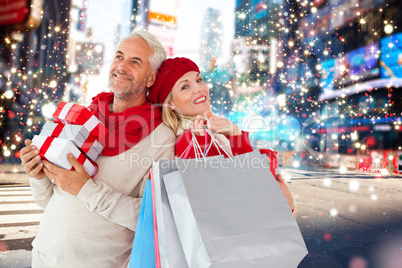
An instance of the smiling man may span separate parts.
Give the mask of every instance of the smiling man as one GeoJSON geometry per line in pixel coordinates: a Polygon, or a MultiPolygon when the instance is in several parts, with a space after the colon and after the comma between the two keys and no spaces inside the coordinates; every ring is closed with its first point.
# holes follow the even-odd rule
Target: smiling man
{"type": "Polygon", "coordinates": [[[152,162],[162,158],[172,158],[174,153],[175,134],[162,123],[160,111],[146,100],[148,89],[154,84],[156,72],[166,55],[162,45],[149,33],[136,30],[119,42],[110,70],[109,78],[111,93],[99,93],[88,108],[102,121],[109,131],[104,141],[105,145],[102,155],[97,158],[98,173],[91,179],[83,167],[70,154],[69,159],[76,171],[64,170],[44,160],[40,163],[39,152],[29,139],[25,141],[26,147],[21,150],[21,164],[29,175],[34,200],[45,210],[40,223],[38,235],[33,242],[32,267],[128,267],[129,260],[144,188],[152,162]]]}

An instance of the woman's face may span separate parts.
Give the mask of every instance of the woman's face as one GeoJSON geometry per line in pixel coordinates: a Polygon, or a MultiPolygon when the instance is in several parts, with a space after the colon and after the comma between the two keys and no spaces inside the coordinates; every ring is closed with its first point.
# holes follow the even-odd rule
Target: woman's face
{"type": "Polygon", "coordinates": [[[206,84],[199,73],[195,71],[190,71],[185,74],[180,78],[176,82],[172,90],[172,98],[170,102],[171,105],[170,108],[184,115],[189,116],[203,115],[205,112],[210,110],[210,103],[209,90],[206,84]]]}

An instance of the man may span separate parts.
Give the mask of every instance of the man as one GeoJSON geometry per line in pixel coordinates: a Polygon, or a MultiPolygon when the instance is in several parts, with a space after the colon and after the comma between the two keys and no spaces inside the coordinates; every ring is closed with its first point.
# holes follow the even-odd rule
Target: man
{"type": "Polygon", "coordinates": [[[95,97],[89,107],[107,127],[109,132],[105,139],[105,147],[103,153],[96,160],[99,168],[98,173],[91,179],[85,170],[70,153],[69,160],[76,171],[62,169],[44,160],[39,163],[40,158],[36,147],[32,145],[30,140],[25,141],[26,147],[21,150],[21,164],[29,175],[34,200],[45,210],[40,223],[38,235],[33,242],[32,267],[124,267],[128,266],[138,216],[145,184],[152,162],[164,157],[173,158],[175,137],[172,131],[161,122],[160,111],[146,100],[148,88],[152,86],[159,66],[166,57],[163,47],[152,35],[142,31],[133,31],[129,36],[119,42],[110,68],[109,81],[113,93],[102,93],[95,97]]]}

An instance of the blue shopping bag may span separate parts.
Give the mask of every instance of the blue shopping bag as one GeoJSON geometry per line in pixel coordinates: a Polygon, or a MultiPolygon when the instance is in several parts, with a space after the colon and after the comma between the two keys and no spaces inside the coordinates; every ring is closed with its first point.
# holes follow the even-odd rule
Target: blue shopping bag
{"type": "Polygon", "coordinates": [[[155,252],[153,220],[153,212],[152,193],[152,189],[151,180],[148,179],[146,182],[145,187],[143,198],[140,209],[138,221],[135,235],[129,267],[132,268],[155,268],[155,252]]]}

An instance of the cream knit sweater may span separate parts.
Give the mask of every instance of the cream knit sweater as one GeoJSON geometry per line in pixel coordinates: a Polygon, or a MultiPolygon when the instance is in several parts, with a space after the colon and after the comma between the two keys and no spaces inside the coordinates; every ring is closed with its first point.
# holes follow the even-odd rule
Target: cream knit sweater
{"type": "Polygon", "coordinates": [[[44,209],[44,214],[41,220],[38,234],[33,243],[33,256],[32,267],[58,267],[91,267],[128,267],[135,230],[145,185],[152,162],[162,158],[174,158],[175,134],[163,123],[148,136],[135,146],[125,152],[113,157],[99,156],[96,161],[99,167],[99,171],[93,179],[88,180],[76,197],[55,186],[46,178],[42,180],[30,179],[32,192],[35,202],[44,209]]]}

